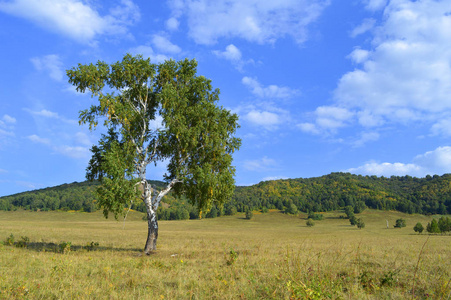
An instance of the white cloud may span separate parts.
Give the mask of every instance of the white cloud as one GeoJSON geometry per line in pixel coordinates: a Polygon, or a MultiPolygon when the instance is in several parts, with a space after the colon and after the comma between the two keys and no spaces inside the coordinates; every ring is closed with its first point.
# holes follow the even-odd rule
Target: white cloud
{"type": "Polygon", "coordinates": [[[140,54],[145,58],[147,57],[150,58],[153,63],[160,63],[170,59],[170,57],[163,54],[159,54],[155,53],[151,46],[142,45],[137,47],[129,49],[128,52],[129,52],[135,55],[140,54]]]}
{"type": "Polygon", "coordinates": [[[283,176],[267,176],[269,177],[265,177],[264,176],[263,181],[269,181],[278,180],[285,179],[289,179],[289,177],[283,176]]]}
{"type": "Polygon", "coordinates": [[[58,153],[65,156],[72,158],[81,159],[85,159],[90,157],[90,152],[86,147],[76,146],[74,147],[65,145],[63,146],[57,146],[53,147],[53,150],[58,153]]]}
{"type": "Polygon", "coordinates": [[[237,62],[241,61],[242,56],[241,52],[235,45],[231,44],[226,47],[225,51],[218,51],[216,50],[212,52],[216,55],[216,56],[224,58],[232,62],[237,62]]]}
{"type": "MultiPolygon", "coordinates": [[[[77,159],[81,158],[85,159],[90,156],[90,152],[87,147],[81,146],[56,145],[48,138],[43,138],[35,134],[34,134],[27,137],[30,141],[48,146],[54,152],[68,157],[77,159]]],[[[92,145],[86,140],[79,140],[84,137],[76,134],[75,138],[78,142],[88,146],[92,145]]]]}
{"type": "Polygon", "coordinates": [[[371,18],[367,19],[364,19],[362,23],[363,24],[361,24],[355,28],[354,28],[350,34],[351,37],[355,37],[364,33],[374,28],[375,23],[376,25],[376,20],[371,18]]]}
{"type": "Polygon", "coordinates": [[[102,16],[92,7],[87,3],[77,0],[13,0],[15,1],[0,2],[0,11],[13,15],[24,18],[42,27],[73,39],[81,43],[91,43],[100,35],[106,34],[113,35],[123,35],[127,34],[127,27],[139,19],[139,9],[132,1],[126,0],[122,0],[121,4],[112,8],[109,15],[102,16]]]}
{"type": "Polygon", "coordinates": [[[176,54],[181,52],[181,48],[178,46],[170,42],[166,37],[159,35],[153,35],[152,40],[152,44],[160,51],[166,53],[176,54]]]}
{"type": "Polygon", "coordinates": [[[281,119],[278,114],[272,112],[252,110],[245,115],[245,119],[255,125],[263,126],[264,127],[268,129],[270,129],[282,122],[281,121],[281,119]]]}
{"type": "Polygon", "coordinates": [[[14,124],[16,123],[16,119],[15,118],[10,116],[6,114],[2,117],[2,119],[5,123],[14,124]]]}
{"type": "Polygon", "coordinates": [[[358,48],[356,48],[352,53],[348,55],[348,58],[352,59],[352,61],[358,64],[359,64],[367,60],[370,54],[370,52],[369,51],[358,48]]]}
{"type": "Polygon", "coordinates": [[[262,43],[273,43],[278,39],[289,35],[298,43],[303,43],[308,37],[307,26],[316,20],[330,1],[326,0],[294,0],[272,1],[238,0],[225,0],[211,1],[203,0],[195,1],[185,0],[169,1],[173,16],[178,17],[186,15],[189,35],[198,44],[213,44],[220,38],[229,38],[238,37],[253,42],[262,43]]]}
{"type": "Polygon", "coordinates": [[[177,30],[179,26],[179,22],[176,18],[172,17],[170,18],[166,21],[166,28],[171,31],[173,31],[177,30]]]}
{"type": "Polygon", "coordinates": [[[394,163],[381,163],[371,162],[357,168],[352,168],[345,171],[356,174],[374,175],[381,176],[386,176],[388,177],[393,175],[397,176],[401,176],[408,175],[422,177],[424,173],[420,167],[414,164],[394,163]]]}
{"type": "Polygon", "coordinates": [[[38,58],[40,57],[35,57],[31,59],[31,61],[36,69],[40,71],[48,71],[51,78],[57,81],[62,81],[63,79],[64,74],[63,69],[63,64],[58,55],[48,55],[38,58]]]}
{"type": "Polygon", "coordinates": [[[375,132],[363,132],[358,140],[357,140],[352,143],[354,147],[361,147],[365,144],[369,142],[377,141],[379,139],[380,135],[379,133],[375,132]]]}
{"type": "Polygon", "coordinates": [[[51,142],[50,140],[46,138],[42,138],[34,134],[35,135],[31,135],[27,137],[27,138],[33,142],[42,144],[49,145],[51,144],[51,142]]]}
{"type": "Polygon", "coordinates": [[[383,9],[386,5],[387,4],[387,0],[363,0],[364,5],[365,3],[365,8],[369,10],[374,11],[383,9]]]}
{"type": "Polygon", "coordinates": [[[341,107],[327,106],[319,106],[314,113],[315,123],[307,122],[298,124],[297,127],[301,130],[307,133],[314,134],[331,133],[335,133],[337,129],[347,126],[350,122],[354,116],[354,113],[346,109],[341,107]]]}
{"type": "MultiPolygon", "coordinates": [[[[435,121],[441,118],[443,114],[451,113],[451,43],[451,22],[450,7],[448,1],[437,1],[421,0],[417,1],[399,0],[389,2],[384,11],[384,21],[375,31],[371,49],[355,49],[348,57],[360,66],[353,71],[344,74],[339,81],[334,94],[336,105],[356,112],[361,125],[371,127],[389,123],[400,123],[406,125],[412,122],[436,122],[433,132],[447,133],[443,126],[445,121],[435,121]]],[[[365,1],[367,7],[373,9],[384,7],[386,1],[365,1]]]]}
{"type": "Polygon", "coordinates": [[[441,135],[447,137],[451,136],[451,119],[442,119],[433,125],[431,128],[432,135],[441,135]]]}
{"type": "Polygon", "coordinates": [[[253,171],[265,171],[273,168],[278,165],[277,164],[275,160],[267,157],[266,156],[262,158],[255,160],[248,160],[244,162],[244,167],[246,170],[253,171]]]}
{"type": "Polygon", "coordinates": [[[82,132],[77,132],[75,135],[75,141],[79,144],[81,144],[87,146],[92,146],[93,143],[91,141],[89,137],[86,133],[82,132]]]}
{"type": "Polygon", "coordinates": [[[392,175],[401,176],[408,175],[422,177],[428,174],[437,174],[441,175],[445,173],[451,173],[451,147],[447,146],[444,146],[417,156],[416,156],[411,163],[404,163],[398,162],[394,163],[384,162],[385,163],[370,162],[356,168],[351,168],[345,171],[347,172],[368,175],[386,176],[388,177],[392,175]]]}
{"type": "Polygon", "coordinates": [[[27,108],[25,108],[23,109],[34,116],[42,117],[52,119],[56,119],[60,121],[64,122],[68,124],[74,124],[72,125],[78,124],[78,121],[74,120],[68,119],[59,115],[58,113],[43,109],[39,111],[34,111],[27,108]]]}
{"type": "Polygon", "coordinates": [[[300,93],[298,90],[285,87],[280,87],[276,85],[270,85],[266,87],[259,83],[256,78],[243,77],[242,82],[244,85],[251,89],[251,92],[255,95],[262,98],[289,98],[297,95],[300,93]]]}

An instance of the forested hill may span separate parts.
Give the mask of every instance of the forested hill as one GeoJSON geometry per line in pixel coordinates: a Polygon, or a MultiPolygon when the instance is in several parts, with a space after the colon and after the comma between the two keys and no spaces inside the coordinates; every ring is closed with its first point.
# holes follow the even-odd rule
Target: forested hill
{"type": "MultiPolygon", "coordinates": [[[[244,211],[248,208],[252,209],[275,208],[282,210],[289,208],[294,208],[301,211],[325,211],[336,210],[350,205],[354,207],[356,212],[366,207],[387,210],[396,210],[409,213],[436,214],[442,214],[451,213],[451,174],[428,176],[424,178],[417,178],[409,176],[387,178],[383,177],[354,175],[347,173],[333,173],[321,177],[302,179],[294,179],[267,181],[251,186],[237,186],[232,200],[225,204],[223,210],[214,208],[218,215],[235,211],[244,211]]],[[[12,210],[19,207],[32,210],[81,210],[89,212],[96,210],[93,192],[98,183],[92,182],[73,183],[17,194],[0,198],[0,210],[12,210]]],[[[160,210],[160,217],[164,219],[178,218],[183,214],[194,218],[196,214],[191,206],[187,205],[186,200],[176,200],[171,195],[167,195],[164,201],[172,207],[165,213],[160,210]]],[[[163,187],[164,182],[152,181],[159,188],[163,187]]],[[[137,203],[133,208],[142,211],[141,203],[137,203]]]]}
{"type": "Polygon", "coordinates": [[[237,187],[232,202],[240,211],[244,205],[251,207],[263,207],[283,209],[293,204],[301,211],[313,211],[317,212],[335,210],[349,205],[355,207],[356,211],[366,206],[374,209],[393,210],[410,213],[435,214],[442,214],[451,213],[451,174],[428,176],[421,178],[406,176],[401,177],[393,176],[389,178],[383,177],[354,175],[347,173],[333,173],[325,176],[305,179],[291,179],[262,182],[256,185],[245,187],[237,187]]]}

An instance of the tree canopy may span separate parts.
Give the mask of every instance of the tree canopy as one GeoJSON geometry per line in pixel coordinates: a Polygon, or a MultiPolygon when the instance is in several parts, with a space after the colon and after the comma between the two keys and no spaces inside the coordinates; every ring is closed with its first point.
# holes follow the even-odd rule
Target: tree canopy
{"type": "Polygon", "coordinates": [[[135,57],[127,53],[122,60],[110,65],[101,61],[94,64],[82,65],[67,71],[70,83],[74,85],[79,93],[89,91],[99,102],[80,112],[80,124],[89,124],[89,129],[95,129],[101,119],[108,132],[102,135],[99,145],[93,146],[91,150],[93,154],[87,169],[87,178],[91,180],[98,179],[102,183],[97,190],[98,203],[103,207],[105,216],[111,211],[117,217],[124,212],[124,207],[130,206],[140,198],[145,204],[153,242],[146,250],[155,250],[157,233],[156,212],[163,197],[173,189],[177,195],[185,194],[191,203],[197,207],[200,213],[209,210],[213,203],[223,203],[233,195],[235,169],[232,165],[232,154],[240,145],[240,140],[234,136],[237,126],[238,116],[217,105],[220,90],[212,88],[211,81],[203,76],[197,76],[197,61],[187,59],[177,62],[172,60],[156,65],[139,55],[135,57]],[[168,185],[157,193],[146,179],[147,165],[167,161],[167,172],[164,177],[168,185]]]}

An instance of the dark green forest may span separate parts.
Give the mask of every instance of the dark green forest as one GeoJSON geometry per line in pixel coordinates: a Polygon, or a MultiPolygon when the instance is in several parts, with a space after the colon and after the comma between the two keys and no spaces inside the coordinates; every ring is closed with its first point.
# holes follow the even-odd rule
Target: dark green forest
{"type": "MultiPolygon", "coordinates": [[[[333,173],[320,177],[267,181],[251,186],[237,186],[234,195],[223,207],[213,206],[210,212],[204,213],[202,217],[215,217],[223,215],[231,215],[249,210],[256,210],[279,209],[288,213],[305,212],[319,212],[337,210],[349,206],[354,208],[356,214],[367,207],[382,210],[395,210],[407,213],[434,214],[446,214],[451,213],[451,174],[428,176],[424,178],[419,178],[408,176],[393,176],[389,178],[383,177],[355,175],[347,173],[333,173]]],[[[68,184],[11,195],[0,198],[0,210],[15,210],[19,208],[34,211],[61,210],[65,211],[72,210],[90,212],[99,209],[96,204],[94,193],[98,183],[85,181],[80,183],[76,182],[68,184]]],[[[177,199],[169,193],[164,199],[164,205],[158,209],[159,220],[189,219],[199,219],[199,213],[188,202],[186,198],[177,199]]],[[[136,203],[130,208],[140,211],[145,211],[144,203],[136,203]]],[[[151,181],[158,189],[164,187],[165,183],[157,181],[151,181]]]]}

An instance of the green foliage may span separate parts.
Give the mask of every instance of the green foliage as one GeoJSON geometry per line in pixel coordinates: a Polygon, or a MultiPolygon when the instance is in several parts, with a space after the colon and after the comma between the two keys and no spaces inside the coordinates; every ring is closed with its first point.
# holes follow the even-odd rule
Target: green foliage
{"type": "Polygon", "coordinates": [[[13,246],[15,242],[15,238],[13,234],[9,234],[11,235],[7,237],[4,242],[4,245],[11,246],[13,246]]]}
{"type": "Polygon", "coordinates": [[[352,219],[350,218],[354,217],[354,208],[351,206],[346,206],[344,209],[344,211],[348,219],[352,219]]]}
{"type": "Polygon", "coordinates": [[[87,243],[87,245],[83,248],[86,249],[88,251],[92,251],[96,250],[99,246],[99,243],[97,242],[91,241],[93,242],[87,243]]]}
{"type": "Polygon", "coordinates": [[[358,218],[356,222],[357,227],[360,229],[365,228],[365,224],[363,220],[360,218],[358,218]]]}
{"type": "Polygon", "coordinates": [[[320,177],[277,180],[261,182],[257,185],[236,188],[233,200],[239,212],[243,206],[277,208],[281,210],[288,205],[289,201],[296,205],[299,211],[308,212],[334,211],[349,206],[355,214],[362,212],[366,207],[381,210],[395,210],[407,213],[434,214],[445,214],[451,211],[451,174],[446,174],[429,178],[417,178],[409,176],[393,176],[389,178],[383,177],[355,175],[347,173],[334,173],[320,177]]]}
{"type": "Polygon", "coordinates": [[[269,211],[269,209],[267,207],[263,207],[261,210],[262,213],[268,213],[269,211]]]}
{"type": "Polygon", "coordinates": [[[245,219],[250,220],[253,218],[253,214],[252,210],[248,209],[247,211],[246,209],[245,215],[245,219]]]}
{"type": "Polygon", "coordinates": [[[285,213],[288,214],[295,214],[299,211],[298,210],[297,206],[290,201],[285,209],[285,213]]]}
{"type": "Polygon", "coordinates": [[[436,233],[440,233],[440,229],[438,225],[438,223],[436,219],[431,219],[433,220],[429,223],[427,225],[426,229],[428,233],[432,233],[432,234],[436,233]]]}
{"type": "Polygon", "coordinates": [[[306,226],[311,227],[315,226],[314,225],[314,224],[313,220],[309,218],[308,220],[307,218],[306,225],[306,226]]]}
{"type": "Polygon", "coordinates": [[[231,248],[228,254],[225,258],[226,262],[226,265],[229,266],[234,265],[236,261],[238,258],[238,253],[232,249],[231,248]]]}
{"type": "Polygon", "coordinates": [[[357,225],[357,221],[358,221],[356,217],[353,215],[349,218],[349,220],[351,225],[357,225]]]}
{"type": "Polygon", "coordinates": [[[323,220],[323,215],[321,214],[317,214],[313,212],[309,212],[308,217],[309,219],[318,220],[323,220]]]}
{"type": "Polygon", "coordinates": [[[58,246],[60,254],[61,253],[66,254],[70,252],[71,251],[71,247],[72,243],[70,242],[63,242],[65,241],[61,242],[58,246]]]}
{"type": "Polygon", "coordinates": [[[401,228],[406,227],[406,220],[401,218],[396,220],[396,224],[393,226],[396,228],[401,228]]]}
{"type": "Polygon", "coordinates": [[[424,229],[423,225],[419,222],[414,226],[413,231],[414,229],[414,231],[419,233],[420,234],[422,233],[424,229]]]}
{"type": "Polygon", "coordinates": [[[439,218],[438,222],[438,226],[441,233],[451,232],[451,218],[443,216],[439,218]]]}
{"type": "MultiPolygon", "coordinates": [[[[187,59],[177,62],[170,60],[157,65],[139,55],[135,56],[126,54],[121,61],[111,64],[100,61],[96,64],[82,65],[67,71],[69,82],[75,86],[77,91],[84,93],[88,91],[98,99],[98,104],[80,112],[80,123],[89,125],[90,129],[94,129],[101,118],[109,133],[102,136],[98,146],[93,146],[91,150],[93,154],[87,169],[87,179],[92,180],[99,180],[101,185],[96,192],[98,203],[104,210],[105,217],[111,211],[116,218],[124,212],[124,207],[132,206],[139,198],[150,203],[146,204],[150,213],[158,208],[159,200],[150,197],[150,193],[145,180],[147,164],[168,160],[168,172],[165,179],[169,184],[162,196],[172,187],[176,195],[186,195],[188,200],[200,211],[210,211],[213,202],[223,203],[231,197],[233,192],[235,168],[231,165],[233,152],[239,148],[241,141],[233,136],[237,127],[238,116],[217,105],[220,90],[212,88],[211,81],[202,76],[197,76],[197,61],[187,59]],[[150,125],[158,116],[163,120],[161,128],[154,128],[150,125]]],[[[190,215],[183,212],[183,217],[190,215]]]]}
{"type": "Polygon", "coordinates": [[[225,208],[225,215],[227,215],[231,216],[236,214],[237,212],[237,211],[236,207],[231,205],[227,205],[225,208]]]}
{"type": "Polygon", "coordinates": [[[26,236],[22,236],[20,241],[18,241],[15,245],[16,247],[21,248],[26,248],[30,241],[30,239],[26,236]]]}

